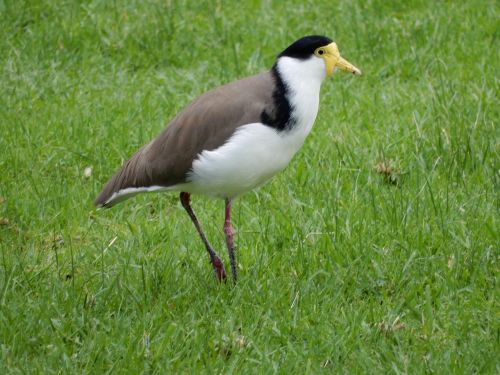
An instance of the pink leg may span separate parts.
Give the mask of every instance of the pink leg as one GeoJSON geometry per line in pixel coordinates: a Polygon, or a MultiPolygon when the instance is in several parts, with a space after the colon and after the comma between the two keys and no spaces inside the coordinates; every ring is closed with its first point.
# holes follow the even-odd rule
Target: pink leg
{"type": "Polygon", "coordinates": [[[211,246],[206,237],[197,218],[194,213],[191,207],[190,202],[190,194],[185,192],[180,192],[180,199],[183,206],[189,215],[204,244],[209,254],[211,262],[215,272],[218,281],[226,281],[226,275],[223,264],[221,260],[217,255],[211,246]]]}
{"type": "Polygon", "coordinates": [[[232,201],[229,199],[225,199],[225,212],[224,231],[231,265],[232,277],[235,284],[237,280],[237,270],[235,254],[234,243],[233,244],[234,236],[234,232],[233,228],[231,224],[231,209],[232,201]]]}

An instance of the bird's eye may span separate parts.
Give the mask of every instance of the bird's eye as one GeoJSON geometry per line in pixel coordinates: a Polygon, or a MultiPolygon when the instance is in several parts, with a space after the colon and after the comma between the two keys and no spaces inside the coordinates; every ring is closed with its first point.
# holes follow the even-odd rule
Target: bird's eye
{"type": "Polygon", "coordinates": [[[324,50],[320,49],[319,51],[318,49],[318,54],[321,55],[325,54],[324,53],[324,50]]]}

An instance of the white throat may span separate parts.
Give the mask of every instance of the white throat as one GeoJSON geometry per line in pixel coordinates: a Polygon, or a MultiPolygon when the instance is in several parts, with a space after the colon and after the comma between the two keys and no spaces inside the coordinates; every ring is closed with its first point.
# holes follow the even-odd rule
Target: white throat
{"type": "Polygon", "coordinates": [[[287,88],[287,98],[290,103],[292,111],[291,116],[297,121],[292,129],[292,133],[297,133],[296,137],[299,147],[311,130],[317,115],[319,104],[319,97],[321,84],[326,77],[326,71],[323,59],[313,56],[311,58],[303,60],[284,56],[279,58],[277,62],[277,68],[282,80],[287,88]]]}

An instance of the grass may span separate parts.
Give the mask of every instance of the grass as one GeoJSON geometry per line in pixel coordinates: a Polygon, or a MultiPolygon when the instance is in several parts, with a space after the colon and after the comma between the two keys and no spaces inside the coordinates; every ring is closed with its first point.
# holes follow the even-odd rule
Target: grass
{"type": "MultiPolygon", "coordinates": [[[[1,1],[0,13],[0,373],[280,373],[284,374],[353,373],[499,373],[499,156],[498,3],[494,1],[433,2],[429,1],[249,1],[244,3],[155,1],[1,1]],[[318,120],[305,145],[287,169],[266,186],[239,199],[234,205],[240,280],[237,286],[216,284],[201,242],[174,194],[140,196],[108,211],[96,211],[91,203],[107,179],[132,152],[159,133],[169,119],[196,96],[217,85],[267,69],[278,52],[300,36],[312,33],[326,34],[336,40],[343,55],[365,72],[361,79],[339,74],[324,83],[318,120]]],[[[195,196],[194,206],[214,246],[228,263],[222,233],[222,202],[195,196]]]]}

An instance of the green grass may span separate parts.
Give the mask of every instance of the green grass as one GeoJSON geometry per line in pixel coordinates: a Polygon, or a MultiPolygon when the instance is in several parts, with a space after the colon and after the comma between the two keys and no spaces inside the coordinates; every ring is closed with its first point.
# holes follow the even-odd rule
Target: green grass
{"type": "MultiPolygon", "coordinates": [[[[493,0],[452,2],[416,1],[249,1],[244,3],[156,1],[0,1],[0,370],[1,374],[42,373],[270,373],[293,374],[344,373],[490,373],[500,373],[499,238],[499,78],[498,3],[493,0]],[[177,111],[208,88],[270,68],[277,53],[300,36],[312,33],[326,34],[336,40],[343,55],[365,73],[361,78],[338,74],[324,83],[318,120],[305,145],[287,169],[266,186],[237,200],[234,207],[240,279],[238,285],[216,285],[205,251],[175,194],[140,196],[108,211],[96,211],[91,204],[107,179],[132,152],[158,134],[177,111]],[[393,169],[387,177],[375,170],[383,163],[393,169]],[[92,167],[91,177],[84,177],[84,168],[92,167]]],[[[227,262],[222,230],[223,202],[195,196],[193,204],[214,246],[227,262]]]]}

